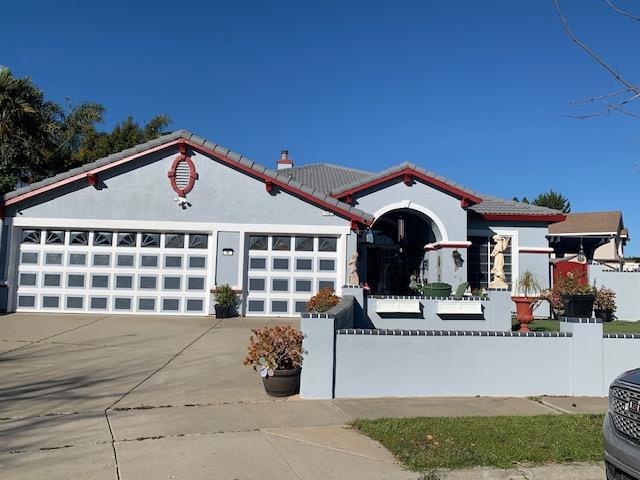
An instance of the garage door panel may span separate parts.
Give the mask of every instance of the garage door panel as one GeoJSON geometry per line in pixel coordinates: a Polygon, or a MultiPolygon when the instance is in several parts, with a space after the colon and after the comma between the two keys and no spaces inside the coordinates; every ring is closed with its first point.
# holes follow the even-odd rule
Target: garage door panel
{"type": "Polygon", "coordinates": [[[305,234],[295,235],[279,235],[249,234],[246,240],[247,250],[245,254],[247,258],[246,262],[247,294],[246,310],[249,315],[294,316],[306,311],[306,305],[310,298],[318,292],[320,288],[327,287],[337,288],[337,237],[321,236],[305,234]]]}
{"type": "Polygon", "coordinates": [[[209,241],[208,235],[173,232],[116,232],[79,230],[67,231],[59,229],[45,230],[28,229],[21,232],[22,242],[18,257],[16,303],[16,311],[56,311],[129,313],[138,312],[202,314],[207,313],[209,300],[208,283],[210,262],[208,249],[209,241]]]}

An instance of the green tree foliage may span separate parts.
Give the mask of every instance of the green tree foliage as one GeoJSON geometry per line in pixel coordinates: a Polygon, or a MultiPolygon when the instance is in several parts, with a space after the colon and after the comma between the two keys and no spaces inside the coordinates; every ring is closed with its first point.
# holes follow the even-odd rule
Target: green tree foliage
{"type": "Polygon", "coordinates": [[[165,115],[158,115],[142,126],[135,122],[132,117],[128,117],[126,121],[117,124],[111,132],[98,132],[94,126],[84,133],[78,147],[74,152],[72,156],[76,161],[82,164],[134,146],[147,141],[152,140],[166,133],[166,128],[171,122],[170,118],[165,115]]]}
{"type": "Polygon", "coordinates": [[[512,198],[514,201],[523,203],[530,204],[530,202],[526,196],[522,197],[522,199],[520,199],[516,196],[512,198]]]}
{"type": "Polygon", "coordinates": [[[101,105],[90,101],[74,105],[69,102],[66,109],[54,102],[45,100],[43,92],[28,77],[16,78],[8,68],[0,66],[0,193],[12,190],[21,183],[28,183],[42,179],[134,146],[162,135],[171,121],[166,115],[158,115],[145,124],[140,125],[130,117],[125,121],[116,125],[111,132],[97,131],[97,125],[102,123],[106,109],[101,105]]]}
{"type": "Polygon", "coordinates": [[[564,213],[569,213],[571,210],[571,203],[566,197],[552,189],[545,193],[540,194],[533,200],[532,204],[562,211],[564,213]]]}

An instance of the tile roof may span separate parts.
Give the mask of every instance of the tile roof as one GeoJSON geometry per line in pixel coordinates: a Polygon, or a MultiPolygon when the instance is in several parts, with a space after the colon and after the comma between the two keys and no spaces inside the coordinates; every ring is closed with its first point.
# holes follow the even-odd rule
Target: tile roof
{"type": "Polygon", "coordinates": [[[359,217],[366,221],[373,221],[373,216],[334,198],[343,192],[406,169],[411,169],[479,199],[483,201],[469,207],[470,211],[480,214],[509,215],[558,215],[559,211],[546,208],[498,198],[481,194],[428,170],[409,162],[404,162],[377,173],[326,163],[319,163],[290,168],[277,171],[270,169],[224,147],[197,136],[186,130],[178,130],[161,137],[100,159],[82,166],[7,193],[3,197],[4,201],[17,197],[108,165],[136,154],[141,154],[150,149],[155,148],[179,139],[185,139],[218,154],[223,155],[260,174],[285,183],[294,190],[298,190],[322,202],[328,203],[359,217]]]}
{"type": "Polygon", "coordinates": [[[148,150],[170,143],[176,140],[183,139],[227,158],[253,171],[258,175],[262,175],[281,183],[285,184],[287,188],[323,203],[337,208],[366,222],[373,222],[373,216],[348,204],[340,201],[313,187],[296,180],[282,172],[269,169],[264,166],[250,160],[244,156],[196,135],[186,130],[179,130],[125,150],[83,165],[79,167],[4,194],[3,198],[4,202],[73,177],[119,161],[136,154],[141,154],[148,150]]]}
{"type": "Polygon", "coordinates": [[[549,230],[549,235],[560,234],[585,234],[589,233],[616,234],[623,227],[622,212],[618,211],[611,211],[609,212],[593,212],[571,213],[567,214],[566,220],[550,225],[549,230]]]}
{"type": "Polygon", "coordinates": [[[367,179],[375,175],[374,173],[356,169],[325,163],[317,163],[281,170],[279,171],[286,173],[293,179],[310,186],[326,194],[330,194],[334,190],[340,189],[342,186],[367,179]]]}

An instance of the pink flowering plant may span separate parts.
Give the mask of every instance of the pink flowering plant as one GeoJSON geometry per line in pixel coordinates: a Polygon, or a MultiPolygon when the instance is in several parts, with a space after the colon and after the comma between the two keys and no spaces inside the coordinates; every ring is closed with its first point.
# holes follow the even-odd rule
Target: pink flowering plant
{"type": "Polygon", "coordinates": [[[616,311],[616,306],[615,299],[616,295],[614,291],[605,287],[601,287],[597,289],[595,294],[596,296],[594,303],[594,309],[598,310],[607,311],[616,311]]]}

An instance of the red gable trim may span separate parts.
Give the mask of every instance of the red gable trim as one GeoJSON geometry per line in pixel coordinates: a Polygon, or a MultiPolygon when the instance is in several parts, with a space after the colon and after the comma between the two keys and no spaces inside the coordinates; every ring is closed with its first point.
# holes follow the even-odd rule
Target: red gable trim
{"type": "Polygon", "coordinates": [[[348,219],[364,225],[372,224],[358,215],[315,197],[308,193],[291,186],[286,183],[254,170],[224,155],[185,139],[180,138],[164,144],[123,158],[103,166],[92,169],[12,198],[5,201],[4,206],[15,204],[27,199],[67,184],[72,183],[80,179],[86,179],[88,175],[93,175],[131,161],[148,154],[165,149],[174,145],[188,145],[194,149],[203,152],[236,169],[264,181],[266,185],[276,186],[283,190],[303,198],[311,203],[324,209],[335,213],[348,219]]]}
{"type": "Polygon", "coordinates": [[[565,221],[567,215],[561,214],[497,214],[481,214],[481,217],[486,220],[499,221],[522,221],[555,222],[565,221]]]}
{"type": "Polygon", "coordinates": [[[147,154],[162,150],[174,145],[185,142],[183,139],[178,139],[167,143],[132,155],[100,167],[95,168],[64,179],[12,198],[5,201],[4,204],[6,206],[18,203],[22,201],[45,192],[90,176],[95,175],[100,172],[107,170],[136,159],[147,154]]]}
{"type": "Polygon", "coordinates": [[[480,203],[482,199],[460,189],[435,178],[424,174],[416,170],[410,168],[406,168],[390,174],[370,181],[359,186],[333,194],[337,198],[344,198],[348,196],[396,178],[401,178],[405,183],[412,178],[420,179],[424,182],[435,186],[449,193],[462,199],[466,199],[473,203],[480,203]]]}

